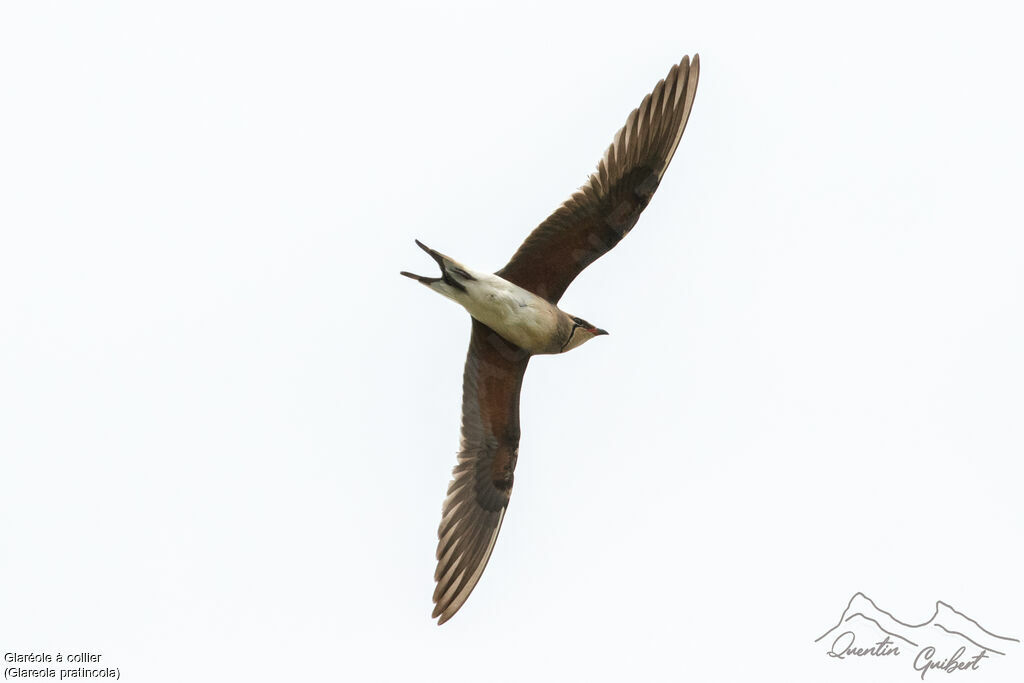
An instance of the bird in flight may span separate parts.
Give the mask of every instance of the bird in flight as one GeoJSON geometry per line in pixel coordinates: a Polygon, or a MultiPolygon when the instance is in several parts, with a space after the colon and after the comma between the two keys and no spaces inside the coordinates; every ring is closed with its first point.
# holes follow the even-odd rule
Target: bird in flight
{"type": "Polygon", "coordinates": [[[530,234],[508,263],[494,274],[473,270],[416,241],[440,266],[439,278],[402,273],[463,306],[472,316],[472,330],[463,379],[461,446],[443,507],[438,537],[433,616],[442,625],[461,608],[478,582],[493,550],[510,498],[520,439],[519,400],[524,373],[531,355],[564,353],[608,332],[562,310],[556,304],[572,281],[590,264],[614,247],[633,227],[656,190],[683,134],[693,103],[699,76],[699,55],[683,58],[629,116],[586,183],[530,234]]]}

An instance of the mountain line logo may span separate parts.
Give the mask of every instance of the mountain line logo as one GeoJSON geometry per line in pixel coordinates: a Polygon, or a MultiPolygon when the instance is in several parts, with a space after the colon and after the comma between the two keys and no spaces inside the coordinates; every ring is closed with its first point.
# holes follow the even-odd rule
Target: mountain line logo
{"type": "Polygon", "coordinates": [[[930,671],[949,673],[978,671],[989,662],[1005,656],[1019,647],[1020,643],[1018,639],[996,634],[986,629],[978,622],[942,601],[936,602],[934,612],[930,619],[920,624],[912,624],[899,620],[891,613],[881,609],[865,593],[857,592],[851,598],[837,624],[813,641],[824,644],[828,657],[838,660],[874,658],[911,660],[913,668],[923,680],[930,671]]]}

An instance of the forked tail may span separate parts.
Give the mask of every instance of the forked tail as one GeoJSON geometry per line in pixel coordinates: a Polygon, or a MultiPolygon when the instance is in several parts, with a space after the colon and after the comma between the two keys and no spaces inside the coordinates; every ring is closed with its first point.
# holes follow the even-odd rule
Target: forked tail
{"type": "Polygon", "coordinates": [[[416,244],[434,259],[438,264],[441,270],[441,277],[429,277],[418,275],[401,270],[400,274],[413,279],[428,286],[438,282],[442,282],[456,289],[464,292],[467,288],[458,280],[476,280],[462,266],[452,259],[428,247],[417,239],[416,244]]]}

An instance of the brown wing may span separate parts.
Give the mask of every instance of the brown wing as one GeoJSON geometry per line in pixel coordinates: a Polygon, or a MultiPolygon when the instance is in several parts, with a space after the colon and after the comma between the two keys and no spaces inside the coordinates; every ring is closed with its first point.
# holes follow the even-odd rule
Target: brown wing
{"type": "Polygon", "coordinates": [[[523,376],[530,357],[529,353],[505,340],[485,325],[474,319],[464,374],[462,432],[460,452],[444,504],[438,535],[436,582],[433,617],[440,617],[438,624],[444,623],[458,611],[475,587],[488,561],[499,531],[510,497],[520,435],[519,420],[519,399],[523,376]]]}
{"type": "Polygon", "coordinates": [[[699,56],[695,54],[692,65],[688,57],[684,57],[630,115],[585,185],[530,234],[509,262],[498,275],[554,303],[559,300],[568,286],[583,269],[612,248],[630,231],[657,188],[684,131],[694,98],[699,74],[699,56]]]}

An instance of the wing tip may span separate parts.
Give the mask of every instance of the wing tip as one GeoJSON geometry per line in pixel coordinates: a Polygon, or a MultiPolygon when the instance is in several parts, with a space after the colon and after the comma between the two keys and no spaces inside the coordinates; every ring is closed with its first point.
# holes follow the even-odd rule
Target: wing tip
{"type": "Polygon", "coordinates": [[[472,587],[467,591],[464,589],[458,591],[453,595],[449,596],[450,588],[446,591],[444,595],[435,598],[435,605],[431,615],[431,619],[438,619],[437,625],[442,625],[451,619],[461,608],[465,603],[469,595],[472,591],[472,587]]]}
{"type": "Polygon", "coordinates": [[[435,576],[436,585],[433,597],[434,607],[432,618],[440,618],[438,625],[445,623],[460,610],[478,585],[483,572],[490,560],[507,508],[500,510],[496,524],[489,534],[489,538],[485,537],[478,540],[485,541],[487,545],[466,549],[466,553],[449,562],[440,561],[435,576]],[[444,572],[439,571],[443,563],[446,568],[444,572]]]}

